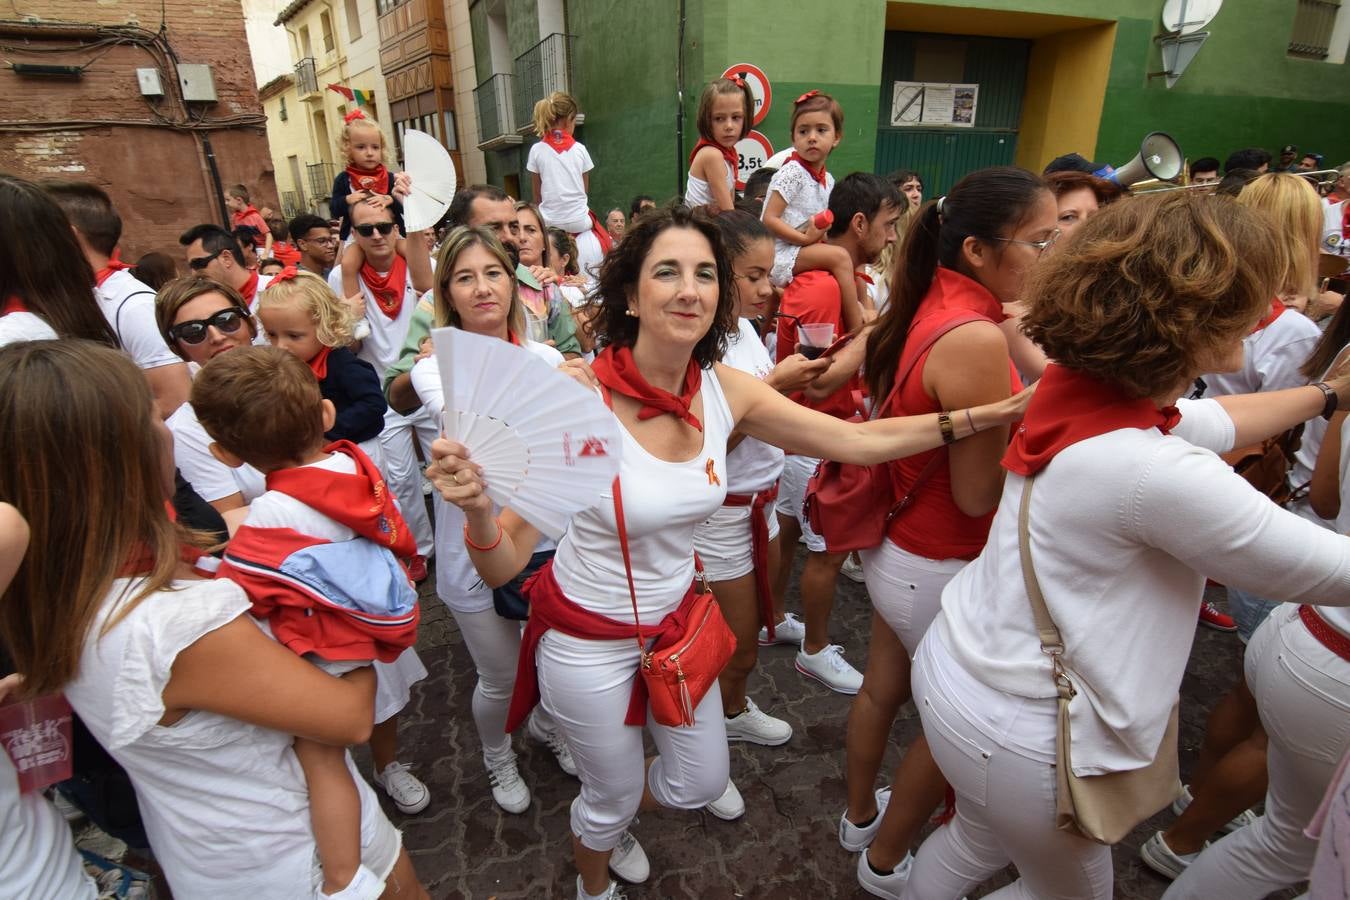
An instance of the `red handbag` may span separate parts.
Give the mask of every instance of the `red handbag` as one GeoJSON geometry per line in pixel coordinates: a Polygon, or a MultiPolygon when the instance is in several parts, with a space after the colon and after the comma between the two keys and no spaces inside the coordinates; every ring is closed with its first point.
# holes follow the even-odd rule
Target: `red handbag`
{"type": "Polygon", "coordinates": [[[695,556],[696,571],[704,589],[693,600],[684,633],[673,645],[657,651],[647,651],[642,639],[619,479],[616,475],[612,489],[617,528],[633,609],[636,637],[640,653],[639,673],[646,685],[652,715],[659,724],[674,727],[687,727],[695,724],[695,710],[708,690],[713,687],[735,650],[736,640],[707,584],[701,561],[695,556]]]}
{"type": "MultiPolygon", "coordinates": [[[[871,465],[858,465],[823,459],[807,484],[804,501],[804,514],[811,527],[824,541],[828,552],[837,553],[876,548],[883,541],[891,521],[911,505],[918,491],[933,473],[943,456],[934,453],[901,500],[895,502],[895,490],[889,461],[871,465]]],[[[888,408],[923,354],[942,336],[957,326],[986,318],[973,312],[953,317],[913,347],[906,346],[894,384],[884,401],[873,409],[873,418],[888,408]]],[[[863,421],[866,416],[860,392],[854,391],[854,399],[859,411],[854,421],[863,421]]]]}

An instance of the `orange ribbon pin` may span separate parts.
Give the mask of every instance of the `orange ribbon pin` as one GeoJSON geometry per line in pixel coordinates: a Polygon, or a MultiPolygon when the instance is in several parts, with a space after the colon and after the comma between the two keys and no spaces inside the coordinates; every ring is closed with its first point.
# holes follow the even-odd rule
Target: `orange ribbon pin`
{"type": "Polygon", "coordinates": [[[713,458],[708,458],[705,469],[708,479],[709,485],[720,485],[720,480],[717,474],[713,458]]]}

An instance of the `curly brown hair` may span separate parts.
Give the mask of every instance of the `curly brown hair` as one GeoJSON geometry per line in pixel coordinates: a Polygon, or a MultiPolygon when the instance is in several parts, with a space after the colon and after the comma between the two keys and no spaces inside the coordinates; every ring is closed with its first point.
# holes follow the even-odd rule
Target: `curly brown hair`
{"type": "Polygon", "coordinates": [[[667,229],[676,228],[695,230],[704,236],[711,246],[717,273],[719,294],[717,307],[711,327],[694,347],[692,355],[700,367],[707,368],[724,355],[729,335],[737,329],[735,313],[737,303],[733,280],[733,270],[718,228],[711,218],[700,210],[693,210],[678,202],[669,206],[648,212],[639,218],[637,227],[625,234],[624,239],[606,255],[600,269],[593,307],[599,307],[591,322],[598,344],[629,348],[636,343],[640,320],[627,314],[630,293],[636,292],[643,265],[656,238],[667,229]]]}
{"type": "Polygon", "coordinates": [[[1266,215],[1186,190],[1139,197],[1110,205],[1083,224],[1078,237],[1045,257],[1030,273],[1023,290],[1028,309],[1021,327],[1055,362],[1116,384],[1135,397],[1155,396],[1199,375],[1206,351],[1246,335],[1270,306],[1288,267],[1287,253],[1266,215]]]}

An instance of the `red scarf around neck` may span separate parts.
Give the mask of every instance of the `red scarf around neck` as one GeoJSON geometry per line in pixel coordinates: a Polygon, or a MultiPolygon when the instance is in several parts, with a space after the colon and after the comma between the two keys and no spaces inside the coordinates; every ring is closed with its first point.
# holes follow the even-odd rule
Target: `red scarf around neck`
{"type": "Polygon", "coordinates": [[[313,466],[301,466],[276,470],[266,475],[266,487],[291,496],[405,559],[416,554],[416,544],[379,470],[360,448],[348,441],[340,440],[325,446],[324,452],[345,454],[356,462],[356,474],[346,474],[313,466]]]}
{"type": "Polygon", "coordinates": [[[18,312],[27,312],[29,311],[24,301],[16,295],[11,295],[4,300],[2,307],[0,305],[0,316],[18,312]]]}
{"type": "Polygon", "coordinates": [[[402,308],[406,284],[407,268],[405,258],[395,254],[391,268],[386,274],[380,275],[369,262],[364,263],[359,273],[362,280],[370,291],[382,313],[391,319],[397,319],[402,308]]]}
{"type": "Polygon", "coordinates": [[[101,287],[108,278],[117,271],[132,269],[131,265],[121,262],[119,256],[121,252],[115,248],[106,265],[96,272],[96,286],[101,287]]]}
{"type": "Polygon", "coordinates": [[[333,348],[325,346],[308,361],[308,365],[314,373],[317,379],[321,381],[327,377],[328,360],[333,348]]]}
{"type": "Polygon", "coordinates": [[[259,276],[256,270],[250,270],[248,278],[243,285],[238,289],[247,306],[251,309],[258,289],[259,276]]]}
{"type": "Polygon", "coordinates": [[[691,153],[689,159],[690,164],[692,165],[694,158],[703,147],[713,147],[719,151],[733,172],[738,171],[739,165],[739,158],[734,148],[729,148],[706,139],[701,138],[696,144],[691,153]]]}
{"type": "Polygon", "coordinates": [[[389,187],[388,170],[382,163],[373,169],[362,169],[350,164],[344,169],[348,175],[353,191],[366,190],[381,194],[385,194],[389,187]]]}
{"type": "Polygon", "coordinates": [[[1010,471],[1025,476],[1035,475],[1059,452],[1072,444],[1106,433],[1125,428],[1146,429],[1156,427],[1165,435],[1180,421],[1180,414],[1175,406],[1160,408],[1147,398],[1130,398],[1119,387],[1076,370],[1051,363],[1046,368],[1021,424],[1017,429],[1001,464],[1010,471]]]}
{"type": "Polygon", "coordinates": [[[1271,307],[1266,316],[1259,321],[1251,333],[1254,334],[1264,329],[1270,325],[1283,314],[1288,309],[1277,297],[1272,300],[1271,307]]]}
{"type": "Polygon", "coordinates": [[[691,412],[690,407],[701,386],[701,370],[695,360],[690,359],[685,375],[683,389],[679,396],[651,385],[639,371],[629,347],[615,347],[611,345],[603,350],[592,363],[592,368],[599,382],[614,392],[639,401],[642,405],[637,416],[641,421],[669,413],[700,431],[704,428],[698,418],[691,412]]]}
{"type": "Polygon", "coordinates": [[[818,170],[814,169],[794,150],[789,157],[789,161],[795,161],[817,182],[823,187],[826,185],[827,170],[823,164],[818,170]]]}
{"type": "Polygon", "coordinates": [[[565,152],[575,145],[576,141],[573,135],[566,133],[559,129],[550,129],[540,140],[560,154],[565,152]]]}

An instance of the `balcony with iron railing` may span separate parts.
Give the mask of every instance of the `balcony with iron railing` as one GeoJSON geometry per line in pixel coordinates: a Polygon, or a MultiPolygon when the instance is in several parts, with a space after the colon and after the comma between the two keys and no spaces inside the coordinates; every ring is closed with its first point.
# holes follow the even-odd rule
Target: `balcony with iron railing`
{"type": "Polygon", "coordinates": [[[1328,57],[1332,34],[1335,29],[1336,20],[1342,4],[1340,0],[1298,0],[1290,42],[1288,46],[1288,55],[1307,59],[1324,60],[1328,57]]]}
{"type": "Polygon", "coordinates": [[[319,89],[316,68],[316,60],[312,57],[305,57],[296,64],[294,71],[297,94],[304,99],[311,99],[319,94],[319,89]]]}
{"type": "Polygon", "coordinates": [[[326,200],[331,196],[333,183],[336,175],[336,169],[334,163],[324,162],[306,164],[306,172],[309,194],[314,200],[326,200]]]}
{"type": "Polygon", "coordinates": [[[281,191],[281,204],[284,217],[289,220],[307,211],[305,204],[303,191],[299,189],[295,191],[281,191]]]}
{"type": "Polygon", "coordinates": [[[516,131],[516,119],[514,101],[514,76],[508,73],[500,73],[492,76],[474,89],[475,103],[477,109],[480,141],[476,146],[481,150],[492,150],[522,143],[522,138],[516,131]]]}
{"type": "MultiPolygon", "coordinates": [[[[572,52],[572,36],[554,32],[515,59],[515,126],[521,135],[532,131],[532,116],[535,103],[554,91],[573,93],[572,52]]],[[[584,122],[583,117],[579,116],[578,123],[584,122]]]]}

